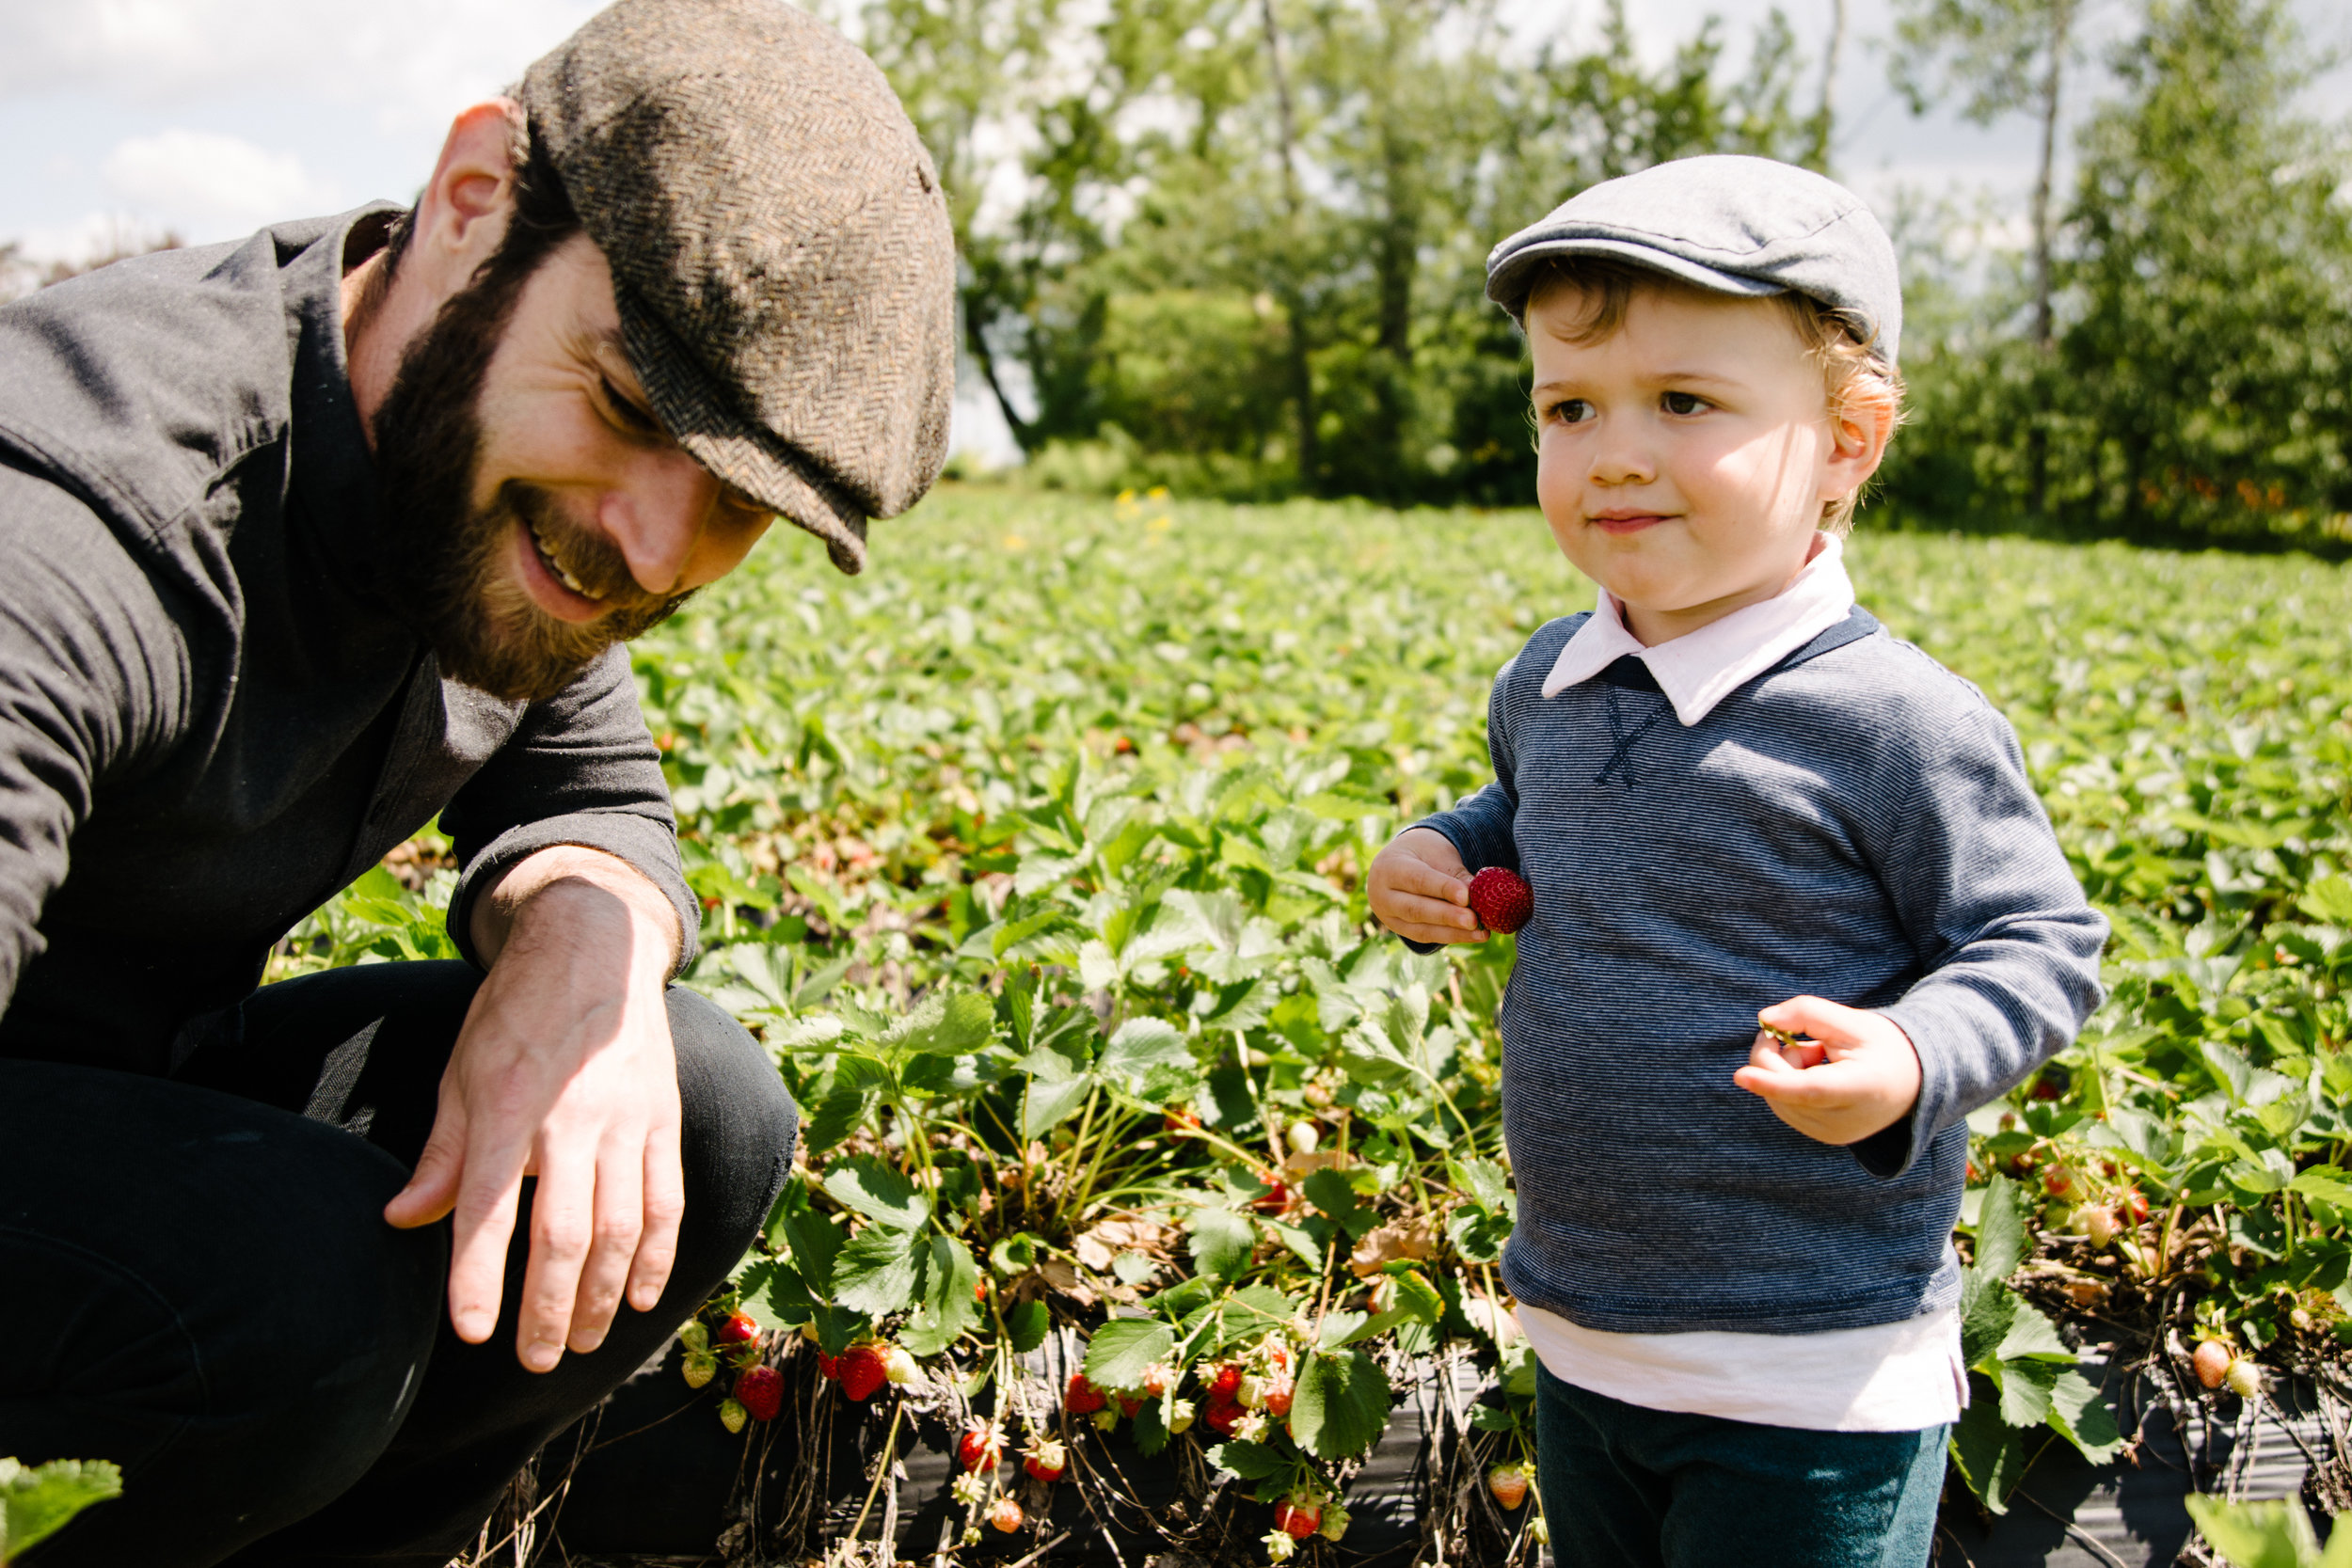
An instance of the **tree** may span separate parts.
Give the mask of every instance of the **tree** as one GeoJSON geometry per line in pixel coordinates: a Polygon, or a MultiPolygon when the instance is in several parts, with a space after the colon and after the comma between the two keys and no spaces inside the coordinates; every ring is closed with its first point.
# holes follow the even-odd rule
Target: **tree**
{"type": "MultiPolygon", "coordinates": [[[[2074,30],[2081,0],[1897,0],[1897,45],[1890,74],[1915,115],[1951,95],[1960,96],[1962,115],[1980,126],[2027,107],[2039,118],[2040,146],[2030,206],[2031,244],[2032,341],[2045,359],[2055,345],[2053,231],[2051,211],[2055,158],[2065,73],[2079,55],[2074,30]]],[[[2028,433],[2028,508],[2038,515],[2046,509],[2047,406],[2038,409],[2028,433]]]]}
{"type": "Polygon", "coordinates": [[[2314,124],[2294,108],[2311,71],[2296,26],[2281,0],[2149,0],[2145,29],[2112,62],[2125,92],[2086,126],[2077,191],[2069,218],[2077,247],[2059,274],[2080,314],[2058,337],[2058,430],[2072,462],[2059,500],[2076,527],[2153,539],[2236,538],[2317,540],[2352,510],[2352,212],[2340,195],[2351,171],[2343,126],[2314,124]]]}

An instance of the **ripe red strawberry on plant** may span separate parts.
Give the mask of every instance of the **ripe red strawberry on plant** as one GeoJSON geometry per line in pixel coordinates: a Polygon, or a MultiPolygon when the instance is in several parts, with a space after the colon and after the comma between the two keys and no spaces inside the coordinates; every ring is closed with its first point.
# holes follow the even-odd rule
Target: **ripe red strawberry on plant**
{"type": "Polygon", "coordinates": [[[1067,1449],[1060,1441],[1048,1437],[1034,1442],[1025,1452],[1023,1468],[1028,1475],[1041,1481],[1052,1482],[1059,1480],[1067,1468],[1067,1449]]]}
{"type": "Polygon", "coordinates": [[[993,1422],[982,1421],[965,1430],[958,1440],[957,1456],[959,1465],[965,1472],[993,1470],[1001,1462],[1004,1437],[993,1422]]]}
{"type": "Polygon", "coordinates": [[[1316,1532],[1321,1521],[1321,1509],[1319,1504],[1293,1497],[1276,1505],[1275,1527],[1299,1540],[1316,1532]]]}
{"type": "Polygon", "coordinates": [[[882,1346],[869,1344],[850,1346],[838,1360],[839,1380],[844,1390],[851,1400],[861,1402],[869,1398],[888,1382],[887,1363],[882,1346]]]}
{"type": "Polygon", "coordinates": [[[1090,1415],[1104,1408],[1106,1403],[1105,1395],[1089,1382],[1082,1372],[1073,1372],[1070,1377],[1065,1393],[1065,1409],[1073,1416],[1090,1415]]]}
{"type": "Polygon", "coordinates": [[[760,1337],[761,1331],[757,1323],[746,1314],[739,1311],[733,1314],[721,1325],[712,1337],[719,1346],[726,1346],[754,1341],[760,1337]]]}
{"type": "Polygon", "coordinates": [[[991,1506],[987,1514],[988,1523],[995,1529],[1009,1534],[1020,1530],[1024,1522],[1023,1511],[1017,1501],[1009,1496],[1000,1496],[991,1506]]]}
{"type": "Polygon", "coordinates": [[[747,1370],[737,1378],[732,1394],[753,1418],[764,1422],[773,1420],[780,1412],[784,1394],[784,1382],[780,1371],[772,1366],[763,1364],[747,1370]]]}
{"type": "Polygon", "coordinates": [[[1248,1413],[1236,1402],[1226,1401],[1213,1401],[1201,1414],[1201,1419],[1221,1436],[1231,1437],[1235,1426],[1248,1413]]]}
{"type": "Polygon", "coordinates": [[[1269,1190],[1253,1200],[1253,1206],[1258,1212],[1265,1213],[1279,1213],[1289,1206],[1291,1196],[1289,1187],[1281,1180],[1269,1177],[1265,1179],[1269,1190]]]}
{"type": "Polygon", "coordinates": [[[1520,875],[1502,866],[1489,866],[1476,873],[1469,886],[1469,905],[1486,929],[1506,935],[1524,927],[1534,911],[1533,891],[1529,883],[1520,875]]]}
{"type": "Polygon", "coordinates": [[[1235,1402],[1243,1372],[1238,1363],[1228,1362],[1218,1365],[1206,1386],[1210,1403],[1235,1402]]]}

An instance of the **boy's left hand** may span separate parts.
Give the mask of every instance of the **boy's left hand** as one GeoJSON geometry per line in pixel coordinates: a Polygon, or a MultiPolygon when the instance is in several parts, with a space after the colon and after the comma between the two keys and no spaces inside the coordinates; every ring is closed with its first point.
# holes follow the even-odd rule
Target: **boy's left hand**
{"type": "Polygon", "coordinates": [[[1851,1145],[1890,1126],[1911,1114],[1921,1085],[1921,1068],[1914,1047],[1902,1030],[1883,1014],[1853,1008],[1808,995],[1792,998],[1759,1013],[1759,1022],[1804,1037],[1792,1046],[1759,1029],[1747,1066],[1735,1072],[1734,1083],[1764,1099],[1783,1122],[1810,1137],[1831,1145],[1851,1145]]]}

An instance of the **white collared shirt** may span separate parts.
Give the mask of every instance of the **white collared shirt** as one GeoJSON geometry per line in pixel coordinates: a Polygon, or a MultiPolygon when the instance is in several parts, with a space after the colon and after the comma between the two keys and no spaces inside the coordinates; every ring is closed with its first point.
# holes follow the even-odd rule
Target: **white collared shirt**
{"type": "Polygon", "coordinates": [[[1595,612],[1563,647],[1541,689],[1546,700],[1599,673],[1619,657],[1630,654],[1646,663],[1684,727],[1694,725],[1736,689],[1846,618],[1857,601],[1842,562],[1842,541],[1819,533],[1809,561],[1779,594],[1735,611],[1681,637],[1645,647],[1625,627],[1621,603],[1605,588],[1600,588],[1595,612]]]}
{"type": "MultiPolygon", "coordinates": [[[[1624,1334],[1587,1329],[1551,1312],[1521,1305],[1518,1320],[1545,1368],[1564,1382],[1644,1408],[1702,1414],[1758,1424],[1823,1431],[1916,1431],[1956,1420],[1968,1397],[1956,1309],[1893,1323],[1794,1336],[1710,1331],[1670,1334],[1624,1334]]],[[[1846,618],[1856,602],[1837,538],[1819,534],[1810,560],[1782,593],[1666,642],[1645,647],[1625,627],[1621,603],[1603,587],[1594,614],[1565,645],[1541,688],[1546,699],[1596,676],[1622,656],[1632,655],[1646,663],[1683,726],[1694,725],[1734,691],[1846,618]]]]}

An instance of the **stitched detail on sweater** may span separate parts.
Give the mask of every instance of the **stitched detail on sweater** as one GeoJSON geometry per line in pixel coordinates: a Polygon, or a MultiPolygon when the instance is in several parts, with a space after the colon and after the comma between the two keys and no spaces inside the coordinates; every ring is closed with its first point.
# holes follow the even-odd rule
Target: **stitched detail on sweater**
{"type": "Polygon", "coordinates": [[[1637,787],[1640,781],[1630,760],[1631,751],[1638,741],[1672,709],[1661,697],[1648,717],[1629,729],[1627,721],[1629,717],[1621,704],[1618,687],[1613,683],[1604,686],[1606,716],[1613,735],[1613,745],[1610,755],[1594,778],[1595,784],[1609,784],[1613,775],[1629,789],[1637,787]]]}

